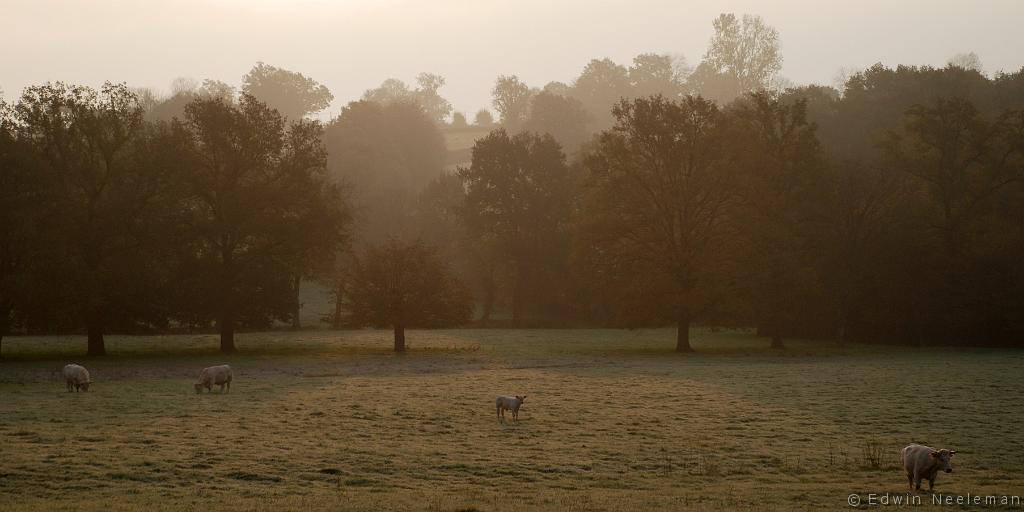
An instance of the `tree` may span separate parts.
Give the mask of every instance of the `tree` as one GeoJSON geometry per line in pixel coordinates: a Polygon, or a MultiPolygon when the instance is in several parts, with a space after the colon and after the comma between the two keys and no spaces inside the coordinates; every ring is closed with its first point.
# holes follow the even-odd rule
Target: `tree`
{"type": "Polygon", "coordinates": [[[995,242],[988,234],[998,222],[994,210],[1008,188],[1024,178],[1024,168],[1013,163],[1020,147],[1015,141],[1021,132],[1020,114],[1009,110],[994,121],[985,120],[972,103],[962,98],[939,99],[930,105],[916,105],[907,111],[903,132],[892,133],[885,146],[888,164],[912,176],[917,185],[919,210],[915,213],[927,219],[934,264],[933,274],[942,277],[932,284],[930,303],[941,316],[941,331],[934,333],[946,339],[969,336],[980,326],[990,322],[999,306],[993,303],[980,312],[972,306],[1008,284],[1006,279],[982,278],[986,269],[1012,264],[1003,260],[1001,249],[989,252],[1005,242],[995,242]]]}
{"type": "Polygon", "coordinates": [[[892,165],[921,180],[928,197],[933,201],[940,221],[936,227],[944,249],[951,257],[962,254],[968,249],[972,230],[977,228],[976,222],[985,202],[1002,189],[1021,178],[1019,170],[1005,164],[1006,159],[1015,149],[997,147],[1002,127],[1001,123],[989,123],[982,119],[973,104],[961,98],[938,99],[932,106],[916,105],[906,112],[904,132],[891,134],[886,149],[892,165]]]}
{"type": "Polygon", "coordinates": [[[715,31],[703,60],[691,78],[693,89],[702,94],[712,96],[723,101],[728,101],[739,95],[769,89],[782,65],[782,57],[779,50],[778,32],[759,16],[743,15],[741,19],[730,13],[722,13],[713,23],[715,31]]]}
{"type": "Polygon", "coordinates": [[[690,351],[689,328],[692,320],[708,305],[720,280],[719,269],[727,253],[722,248],[731,236],[730,215],[737,202],[736,173],[742,162],[744,145],[738,143],[733,121],[710,101],[690,96],[677,103],[658,96],[619,102],[613,111],[617,121],[613,128],[602,132],[585,162],[588,173],[584,187],[584,199],[576,221],[577,247],[585,273],[596,283],[607,283],[618,310],[641,320],[670,317],[678,323],[676,351],[690,351]]]}
{"type": "MultiPolygon", "coordinates": [[[[819,264],[821,283],[830,293],[830,306],[834,308],[835,336],[841,344],[857,337],[859,329],[863,329],[862,319],[871,316],[873,308],[888,308],[885,289],[894,290],[897,276],[909,274],[893,263],[892,254],[908,254],[907,259],[914,261],[917,251],[907,249],[915,238],[902,206],[907,194],[906,179],[899,174],[869,163],[863,159],[833,161],[827,170],[829,190],[817,201],[826,206],[824,224],[814,240],[820,247],[819,264]]],[[[908,281],[922,283],[915,273],[911,273],[908,281]]]]}
{"type": "Polygon", "coordinates": [[[967,53],[956,54],[947,61],[947,66],[952,67],[956,67],[964,70],[973,71],[980,73],[984,73],[984,68],[980,57],[974,52],[967,53]]]}
{"type": "Polygon", "coordinates": [[[766,326],[772,340],[772,348],[783,349],[784,330],[795,321],[794,314],[801,304],[801,300],[812,294],[818,280],[814,272],[812,239],[823,216],[818,199],[824,192],[824,159],[812,125],[806,121],[806,101],[785,102],[773,93],[763,91],[749,95],[739,102],[736,110],[754,148],[751,167],[741,184],[744,200],[737,216],[742,247],[743,287],[748,291],[750,304],[754,307],[759,325],[766,326]]]}
{"type": "Polygon", "coordinates": [[[461,214],[470,237],[480,244],[493,247],[507,259],[498,263],[510,267],[513,281],[512,302],[512,324],[519,325],[528,295],[538,290],[541,280],[551,282],[553,265],[564,261],[568,248],[566,243],[571,187],[569,171],[561,148],[551,135],[541,135],[524,132],[511,136],[503,129],[498,129],[476,142],[473,148],[471,167],[459,169],[458,174],[466,187],[466,202],[461,214]]]}
{"type": "Polygon", "coordinates": [[[150,122],[169,121],[183,118],[186,105],[197,97],[213,98],[212,97],[222,98],[229,103],[235,101],[237,94],[236,88],[221,81],[206,79],[200,84],[192,79],[179,78],[172,82],[171,95],[160,99],[150,93],[140,99],[145,111],[145,119],[150,122]]]}
{"type": "Polygon", "coordinates": [[[453,113],[452,118],[451,127],[457,129],[463,129],[468,127],[466,116],[461,112],[457,111],[453,113]]]}
{"type": "Polygon", "coordinates": [[[544,91],[534,96],[531,101],[530,115],[523,126],[524,130],[542,134],[547,133],[552,135],[569,154],[574,153],[590,136],[588,125],[590,118],[583,106],[578,100],[544,91]]]}
{"type": "Polygon", "coordinates": [[[389,105],[395,103],[414,103],[420,106],[434,122],[439,124],[444,123],[453,110],[450,103],[437,92],[445,83],[445,79],[440,75],[428,73],[420,73],[417,77],[418,88],[413,90],[403,81],[396,79],[387,79],[378,88],[367,90],[362,97],[363,100],[375,102],[384,105],[389,105]]]}
{"type": "Polygon", "coordinates": [[[242,79],[242,92],[252,96],[276,110],[290,122],[297,122],[309,115],[321,111],[329,106],[334,97],[327,87],[301,74],[258,62],[242,79]]]}
{"type": "Polygon", "coordinates": [[[321,140],[321,128],[317,122],[299,121],[286,128],[282,116],[248,94],[243,94],[237,104],[226,103],[223,98],[198,98],[186,107],[186,121],[192,137],[191,170],[186,177],[190,193],[186,204],[185,220],[190,232],[195,234],[190,246],[193,299],[198,314],[215,316],[219,325],[221,352],[235,352],[234,334],[237,325],[265,325],[271,318],[287,319],[294,310],[290,276],[296,262],[306,254],[334,255],[344,236],[347,218],[337,187],[329,183],[326,174],[326,153],[321,140]]]}
{"type": "Polygon", "coordinates": [[[29,294],[30,265],[39,242],[36,224],[39,211],[36,205],[40,199],[41,187],[38,169],[30,156],[28,144],[18,136],[16,122],[8,105],[0,99],[0,348],[4,337],[8,333],[14,321],[14,313],[23,306],[29,294]]]}
{"type": "Polygon", "coordinates": [[[142,109],[136,96],[123,84],[105,84],[100,91],[85,87],[55,83],[27,88],[16,108],[16,113],[23,137],[32,142],[34,152],[42,166],[47,196],[42,200],[50,209],[38,228],[48,237],[46,254],[39,257],[49,265],[40,267],[38,287],[40,297],[56,301],[50,309],[65,301],[87,328],[88,355],[105,355],[104,334],[117,314],[132,303],[119,301],[125,288],[139,280],[131,271],[146,271],[136,264],[138,235],[150,227],[139,221],[159,187],[156,173],[134,160],[133,145],[142,133],[142,109]]]}
{"type": "Polygon", "coordinates": [[[633,60],[633,65],[628,69],[630,83],[633,97],[651,96],[660,94],[668,98],[676,98],[682,93],[683,85],[683,80],[677,67],[671,56],[649,53],[636,56],[633,60]]]}
{"type": "MultiPolygon", "coordinates": [[[[363,247],[380,245],[390,238],[405,240],[413,239],[418,228],[416,214],[417,198],[423,189],[443,172],[446,152],[443,136],[437,123],[427,115],[419,104],[410,102],[379,103],[365,100],[351,103],[325,128],[324,139],[328,154],[328,166],[331,177],[346,186],[354,217],[352,244],[354,250],[361,251],[363,247]]],[[[336,309],[333,319],[335,325],[340,326],[347,275],[345,268],[338,268],[324,283],[334,291],[336,309]]]]}
{"type": "Polygon", "coordinates": [[[417,77],[417,81],[418,87],[416,91],[416,95],[420,103],[429,116],[437,123],[443,123],[452,112],[452,107],[449,101],[442,97],[438,92],[441,87],[445,85],[445,79],[440,75],[428,73],[420,73],[417,77]]]}
{"type": "MultiPolygon", "coordinates": [[[[300,121],[309,115],[327,108],[334,97],[326,87],[298,73],[270,66],[260,62],[243,78],[243,91],[276,110],[287,120],[293,122],[300,121]]],[[[311,268],[315,262],[322,261],[318,255],[296,263],[296,268],[291,275],[292,289],[295,308],[291,316],[292,327],[296,329],[301,328],[301,305],[300,298],[302,281],[305,276],[298,268],[311,268]]],[[[225,84],[205,81],[203,87],[209,90],[208,97],[225,97],[229,94],[233,97],[233,89],[225,84]]]]}
{"type": "Polygon", "coordinates": [[[390,327],[394,329],[394,351],[401,353],[406,351],[405,329],[419,327],[431,328],[453,326],[466,323],[472,315],[472,298],[465,286],[452,276],[444,263],[433,250],[421,242],[405,243],[395,240],[390,240],[381,245],[368,247],[361,257],[352,259],[345,295],[350,324],[367,325],[379,328],[390,327]]]}
{"type": "Polygon", "coordinates": [[[611,126],[614,121],[611,109],[620,99],[633,97],[628,71],[625,67],[615,63],[608,58],[591,60],[584,68],[573,84],[573,96],[581,102],[589,114],[596,129],[602,130],[611,126]]]}
{"type": "Polygon", "coordinates": [[[474,117],[474,125],[481,127],[489,127],[494,124],[494,120],[492,114],[487,109],[481,109],[477,111],[474,117]]]}
{"type": "Polygon", "coordinates": [[[492,103],[499,114],[502,126],[508,131],[513,133],[518,131],[529,115],[529,104],[531,93],[529,87],[514,75],[508,76],[503,75],[498,77],[492,91],[492,103]]]}
{"type": "Polygon", "coordinates": [[[359,226],[355,236],[357,245],[364,243],[379,244],[391,237],[401,237],[408,234],[413,224],[412,214],[416,196],[433,179],[443,172],[446,152],[443,136],[438,126],[418,104],[400,102],[388,104],[361,101],[351,103],[342,109],[341,114],[326,127],[324,138],[328,154],[328,164],[333,177],[349,185],[354,210],[359,226]]]}

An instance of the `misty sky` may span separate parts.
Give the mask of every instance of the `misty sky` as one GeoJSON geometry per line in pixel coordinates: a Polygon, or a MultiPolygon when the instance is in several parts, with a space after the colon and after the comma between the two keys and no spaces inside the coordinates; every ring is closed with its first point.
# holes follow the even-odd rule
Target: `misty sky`
{"type": "Polygon", "coordinates": [[[591,58],[609,57],[625,65],[639,52],[683,54],[692,65],[700,61],[712,32],[711,21],[720,12],[759,14],[780,32],[784,60],[783,75],[796,83],[832,83],[839,68],[864,68],[876,62],[942,65],[952,54],[973,51],[981,56],[986,72],[1019,70],[1024,64],[1024,32],[1020,27],[1024,11],[1023,0],[951,1],[937,0],[781,1],[421,0],[0,0],[0,87],[10,101],[26,86],[55,79],[96,86],[106,79],[167,91],[174,77],[212,78],[236,85],[257,60],[305,74],[327,85],[336,97],[328,115],[390,76],[411,82],[419,71],[439,73],[449,80],[441,92],[459,110],[470,114],[489,105],[489,90],[498,74],[516,74],[533,87],[552,81],[570,82],[591,58]]]}

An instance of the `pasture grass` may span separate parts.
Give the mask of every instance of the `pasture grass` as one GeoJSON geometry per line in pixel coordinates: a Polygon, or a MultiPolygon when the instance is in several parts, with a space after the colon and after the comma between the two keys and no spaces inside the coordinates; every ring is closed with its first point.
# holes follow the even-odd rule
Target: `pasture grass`
{"type": "Polygon", "coordinates": [[[907,348],[790,341],[786,351],[768,350],[768,341],[745,331],[694,331],[695,354],[674,354],[672,330],[464,330],[409,331],[410,353],[393,355],[389,331],[322,331],[240,334],[238,355],[220,356],[215,336],[109,337],[107,358],[86,359],[82,337],[5,337],[0,372],[0,510],[418,510],[441,511],[572,510],[812,510],[845,508],[849,493],[907,493],[906,481],[899,466],[899,448],[913,441],[959,449],[953,475],[940,474],[935,490],[947,494],[1024,494],[1021,457],[1024,452],[1024,353],[1008,350],[907,348]],[[202,366],[230,363],[236,372],[231,394],[195,394],[190,384],[202,366]],[[95,382],[89,393],[66,393],[58,370],[73,359],[88,367],[95,382]],[[496,394],[527,394],[518,424],[498,422],[492,403],[496,394]]]}

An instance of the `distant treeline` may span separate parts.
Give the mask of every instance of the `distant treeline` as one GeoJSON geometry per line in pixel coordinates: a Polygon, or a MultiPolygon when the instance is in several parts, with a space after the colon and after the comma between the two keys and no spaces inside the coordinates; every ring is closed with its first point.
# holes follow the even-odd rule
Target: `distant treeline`
{"type": "Polygon", "coordinates": [[[785,336],[919,344],[1024,345],[1024,70],[987,77],[974,54],[956,56],[946,68],[877,66],[848,76],[841,88],[787,85],[781,77],[777,33],[756,17],[720,16],[709,49],[695,68],[667,55],[641,54],[628,68],[606,59],[591,61],[573,83],[531,88],[512,75],[498,77],[492,90],[497,122],[484,109],[473,120],[485,135],[474,142],[470,165],[446,170],[445,133],[465,133],[469,122],[439,94],[444,78],[421,73],[415,89],[391,78],[325,124],[304,120],[334,99],[325,87],[302,75],[260,63],[243,78],[241,90],[220,82],[177,82],[169,98],[111,83],[99,90],[56,83],[27,88],[15,105],[4,105],[0,117],[0,334],[87,331],[90,354],[102,354],[107,332],[164,332],[175,328],[220,329],[222,350],[234,350],[233,331],[298,321],[300,284],[315,280],[335,293],[334,326],[394,326],[398,351],[404,348],[404,327],[457,325],[475,319],[486,326],[678,325],[677,350],[689,350],[689,325],[756,327],[781,348],[785,336]]]}

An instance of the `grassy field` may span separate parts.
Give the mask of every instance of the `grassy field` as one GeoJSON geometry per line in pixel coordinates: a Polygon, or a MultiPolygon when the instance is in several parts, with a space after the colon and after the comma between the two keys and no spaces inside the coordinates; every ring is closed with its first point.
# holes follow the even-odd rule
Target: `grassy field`
{"type": "Polygon", "coordinates": [[[110,337],[108,358],[85,360],[82,338],[5,338],[0,366],[0,510],[428,510],[432,511],[575,510],[740,510],[843,509],[850,493],[906,493],[906,480],[898,466],[898,449],[912,441],[959,449],[953,475],[940,474],[935,491],[952,494],[1024,494],[1024,352],[996,350],[916,349],[795,342],[784,352],[770,352],[767,341],[741,332],[694,332],[697,354],[674,355],[672,330],[450,330],[410,332],[411,352],[401,357],[390,353],[389,332],[361,331],[242,334],[238,356],[220,356],[213,336],[110,337]],[[232,393],[195,395],[190,385],[201,367],[226,362],[236,368],[232,393]],[[66,393],[57,373],[71,359],[88,366],[95,381],[90,393],[66,393]],[[495,394],[527,394],[518,424],[497,422],[493,407],[495,394]]]}

